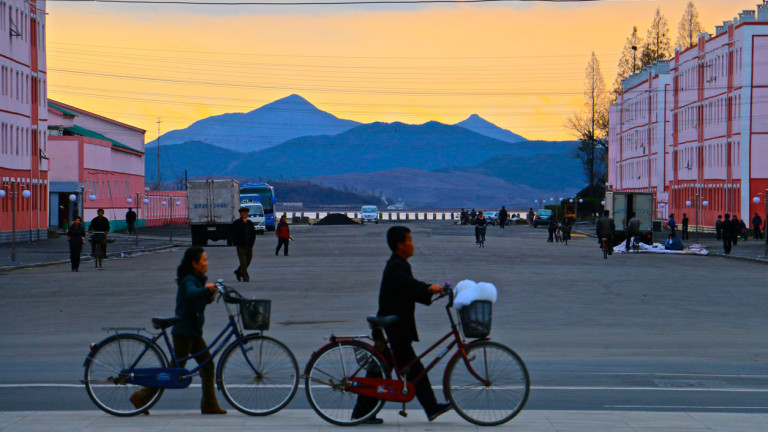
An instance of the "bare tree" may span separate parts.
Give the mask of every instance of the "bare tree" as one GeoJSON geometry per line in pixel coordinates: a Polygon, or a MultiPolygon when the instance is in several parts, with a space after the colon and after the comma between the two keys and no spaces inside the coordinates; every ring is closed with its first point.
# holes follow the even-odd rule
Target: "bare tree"
{"type": "Polygon", "coordinates": [[[587,66],[585,76],[584,105],[582,112],[568,117],[565,125],[580,141],[580,145],[577,151],[576,157],[581,160],[590,188],[594,186],[605,182],[605,163],[604,159],[607,153],[608,117],[609,100],[610,96],[606,88],[598,59],[593,52],[587,66]]]}
{"type": "Polygon", "coordinates": [[[657,61],[670,58],[671,52],[671,44],[667,19],[661,13],[657,7],[654,18],[647,34],[643,48],[641,59],[641,63],[643,67],[656,63],[657,61]]]}
{"type": "Polygon", "coordinates": [[[698,39],[698,35],[703,32],[703,28],[699,20],[699,14],[693,2],[689,1],[687,4],[686,9],[678,26],[678,32],[677,45],[682,46],[684,50],[696,44],[698,39]]]}
{"type": "Polygon", "coordinates": [[[618,65],[618,70],[614,85],[612,97],[612,101],[616,101],[621,92],[621,82],[625,79],[641,69],[642,65],[640,61],[640,55],[643,53],[638,53],[643,44],[642,38],[638,34],[637,26],[634,26],[631,34],[626,40],[618,65]]]}

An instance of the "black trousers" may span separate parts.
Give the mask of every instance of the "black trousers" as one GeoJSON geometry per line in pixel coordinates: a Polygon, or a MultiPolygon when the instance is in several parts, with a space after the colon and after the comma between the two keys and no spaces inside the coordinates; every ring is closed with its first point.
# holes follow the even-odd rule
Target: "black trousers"
{"type": "Polygon", "coordinates": [[[240,277],[244,278],[249,279],[248,268],[252,260],[253,254],[252,248],[242,247],[236,247],[239,265],[235,271],[240,277]]]}
{"type": "Polygon", "coordinates": [[[127,230],[128,234],[130,234],[134,233],[134,222],[127,222],[127,230]]]}
{"type": "Polygon", "coordinates": [[[71,267],[73,270],[77,270],[79,268],[82,249],[82,243],[70,243],[69,247],[70,249],[70,253],[71,267]]]}
{"type": "Polygon", "coordinates": [[[732,242],[730,237],[728,236],[724,236],[723,239],[724,254],[730,254],[732,247],[732,242]]]}
{"type": "Polygon", "coordinates": [[[688,226],[686,225],[685,224],[682,228],[682,240],[687,240],[689,239],[689,235],[688,226]]]}
{"type": "Polygon", "coordinates": [[[278,239],[278,243],[276,248],[275,255],[278,255],[278,253],[283,245],[284,245],[284,255],[287,256],[288,254],[289,245],[290,239],[278,239]]]}
{"type": "MultiPolygon", "coordinates": [[[[415,384],[416,396],[426,413],[430,414],[434,412],[437,406],[437,402],[427,374],[424,374],[415,384]]],[[[401,369],[417,358],[417,356],[410,342],[395,342],[389,341],[397,366],[401,369]]],[[[413,382],[420,373],[425,370],[421,361],[416,361],[409,369],[406,375],[408,381],[413,382]]]]}

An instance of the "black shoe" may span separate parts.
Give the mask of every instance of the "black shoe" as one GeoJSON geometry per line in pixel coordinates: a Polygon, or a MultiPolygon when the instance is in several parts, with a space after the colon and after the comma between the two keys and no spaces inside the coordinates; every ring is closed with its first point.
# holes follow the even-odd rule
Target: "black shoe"
{"type": "Polygon", "coordinates": [[[237,270],[235,270],[234,273],[236,277],[237,281],[241,281],[241,277],[237,270]]]}
{"type": "Polygon", "coordinates": [[[428,414],[428,419],[430,422],[434,420],[441,415],[450,410],[451,410],[452,406],[451,403],[441,403],[436,406],[432,413],[428,414]]]}
{"type": "Polygon", "coordinates": [[[363,424],[369,424],[374,425],[383,424],[383,419],[374,417],[375,418],[371,418],[362,423],[363,424]]]}
{"type": "Polygon", "coordinates": [[[242,278],[243,280],[243,282],[249,282],[250,278],[249,280],[249,277],[248,278],[247,276],[242,278]]]}

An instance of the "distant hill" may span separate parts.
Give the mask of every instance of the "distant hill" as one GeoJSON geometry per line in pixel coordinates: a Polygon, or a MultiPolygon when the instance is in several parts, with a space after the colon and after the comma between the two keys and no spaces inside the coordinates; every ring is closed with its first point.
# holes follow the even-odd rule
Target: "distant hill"
{"type": "Polygon", "coordinates": [[[496,139],[513,143],[524,141],[526,141],[526,139],[519,135],[515,134],[508,130],[499,127],[476,114],[472,114],[470,117],[460,122],[455,124],[455,126],[459,126],[470,130],[496,139]]]}
{"type": "MultiPolygon", "coordinates": [[[[199,141],[236,151],[246,152],[262,150],[297,137],[313,135],[334,135],[350,129],[361,123],[342,119],[317,108],[301,96],[293,94],[246,113],[230,113],[206,118],[198,121],[186,128],[168,132],[160,136],[161,147],[180,144],[190,141],[199,141]]],[[[157,140],[147,143],[147,148],[157,146],[157,140]]]]}
{"type": "MultiPolygon", "coordinates": [[[[179,177],[183,177],[186,169],[189,177],[195,176],[229,172],[233,164],[244,156],[244,153],[230,150],[199,141],[190,141],[182,144],[166,146],[162,145],[160,149],[160,156],[162,180],[167,182],[179,177]]],[[[145,148],[145,177],[150,183],[157,180],[157,146],[145,148]]]]}

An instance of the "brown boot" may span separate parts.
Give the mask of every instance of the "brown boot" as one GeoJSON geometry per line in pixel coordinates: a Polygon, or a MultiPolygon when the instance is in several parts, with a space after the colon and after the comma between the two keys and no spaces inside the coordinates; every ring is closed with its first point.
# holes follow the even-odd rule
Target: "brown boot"
{"type": "MultiPolygon", "coordinates": [[[[141,401],[140,397],[137,392],[131,395],[129,399],[130,401],[136,409],[140,409],[146,405],[146,404],[141,401]]],[[[148,409],[142,413],[148,415],[150,414],[148,409]]]]}
{"type": "Polygon", "coordinates": [[[218,406],[212,406],[214,407],[201,408],[201,413],[204,414],[225,414],[228,412],[218,406]]]}

